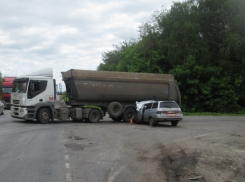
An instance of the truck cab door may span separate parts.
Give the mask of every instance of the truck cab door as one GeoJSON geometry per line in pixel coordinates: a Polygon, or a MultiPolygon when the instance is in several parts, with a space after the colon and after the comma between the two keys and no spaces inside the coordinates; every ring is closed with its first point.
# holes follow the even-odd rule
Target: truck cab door
{"type": "Polygon", "coordinates": [[[43,94],[42,93],[46,90],[47,86],[47,80],[31,80],[29,83],[28,91],[27,96],[27,98],[30,102],[31,100],[35,103],[41,102],[45,101],[45,95],[43,94]]]}

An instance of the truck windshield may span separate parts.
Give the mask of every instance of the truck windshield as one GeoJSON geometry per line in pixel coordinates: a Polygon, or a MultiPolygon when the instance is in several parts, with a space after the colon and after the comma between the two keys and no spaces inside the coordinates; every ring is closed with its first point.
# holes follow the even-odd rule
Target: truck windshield
{"type": "Polygon", "coordinates": [[[13,83],[13,91],[11,92],[18,93],[26,93],[27,83],[29,82],[23,81],[17,81],[13,83]]]}
{"type": "Polygon", "coordinates": [[[2,93],[11,93],[12,91],[12,87],[3,87],[2,89],[2,93]]]}

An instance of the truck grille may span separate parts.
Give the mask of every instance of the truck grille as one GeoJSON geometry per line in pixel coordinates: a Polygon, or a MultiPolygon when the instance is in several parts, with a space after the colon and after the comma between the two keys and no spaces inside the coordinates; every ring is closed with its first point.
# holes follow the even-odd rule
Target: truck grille
{"type": "Polygon", "coordinates": [[[21,102],[18,100],[13,100],[13,104],[19,104],[21,102]]]}

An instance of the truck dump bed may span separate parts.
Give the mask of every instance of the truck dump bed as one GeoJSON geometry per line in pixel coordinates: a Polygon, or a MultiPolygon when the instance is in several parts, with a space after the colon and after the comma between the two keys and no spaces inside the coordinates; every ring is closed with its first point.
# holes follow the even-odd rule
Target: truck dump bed
{"type": "Polygon", "coordinates": [[[177,83],[174,79],[173,75],[167,74],[136,73],[128,72],[121,72],[99,71],[79,70],[74,69],[62,72],[62,76],[65,83],[68,96],[70,100],[74,100],[78,102],[110,102],[114,101],[125,102],[131,102],[149,100],[173,100],[177,102],[177,103],[181,103],[181,99],[179,89],[177,83]]]}

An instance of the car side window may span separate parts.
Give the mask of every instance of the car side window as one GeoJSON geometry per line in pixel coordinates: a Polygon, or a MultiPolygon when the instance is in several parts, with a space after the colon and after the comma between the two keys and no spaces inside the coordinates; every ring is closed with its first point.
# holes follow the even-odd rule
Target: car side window
{"type": "Polygon", "coordinates": [[[146,105],[146,109],[151,109],[152,103],[147,103],[146,105]]]}
{"type": "Polygon", "coordinates": [[[152,109],[154,109],[158,107],[158,102],[155,102],[152,107],[152,109]]]}

